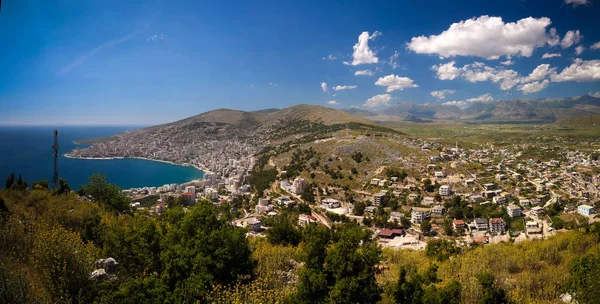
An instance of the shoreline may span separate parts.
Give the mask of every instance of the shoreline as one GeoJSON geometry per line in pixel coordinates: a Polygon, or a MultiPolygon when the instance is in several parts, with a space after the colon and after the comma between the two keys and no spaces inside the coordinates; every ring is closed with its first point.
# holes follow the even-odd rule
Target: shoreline
{"type": "MultiPolygon", "coordinates": [[[[203,178],[206,173],[212,172],[201,165],[193,165],[188,163],[182,164],[175,163],[170,161],[153,159],[142,157],[77,157],[69,155],[69,152],[62,155],[67,158],[75,159],[92,160],[117,160],[132,159],[136,159],[164,163],[176,166],[192,167],[197,170],[203,172],[203,178]]],[[[193,179],[191,182],[199,179],[193,179]]]]}

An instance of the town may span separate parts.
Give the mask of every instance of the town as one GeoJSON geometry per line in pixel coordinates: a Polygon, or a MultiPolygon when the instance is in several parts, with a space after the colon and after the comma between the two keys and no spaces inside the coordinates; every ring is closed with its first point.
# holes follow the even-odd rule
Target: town
{"type": "MultiPolygon", "coordinates": [[[[567,229],[574,229],[597,222],[596,209],[600,201],[598,189],[600,178],[598,152],[588,153],[567,150],[553,151],[556,158],[545,161],[534,161],[523,155],[528,147],[517,143],[511,148],[496,148],[491,144],[469,149],[440,143],[434,140],[394,136],[389,139],[411,148],[414,154],[401,157],[396,161],[371,172],[360,187],[352,189],[331,185],[317,185],[300,176],[290,178],[284,169],[278,167],[276,181],[259,197],[250,184],[252,171],[258,159],[250,155],[240,160],[230,159],[206,172],[203,179],[179,185],[175,184],[124,190],[132,199],[132,207],[161,214],[174,200],[185,206],[194,205],[197,200],[208,200],[215,204],[232,206],[237,216],[231,224],[248,228],[248,235],[263,236],[273,218],[301,205],[303,211],[298,214],[296,225],[303,226],[316,222],[331,228],[336,222],[354,220],[372,229],[381,246],[391,248],[420,250],[425,248],[428,239],[444,238],[453,240],[461,246],[548,238],[567,229]]],[[[329,140],[316,140],[321,143],[329,140]]]]}

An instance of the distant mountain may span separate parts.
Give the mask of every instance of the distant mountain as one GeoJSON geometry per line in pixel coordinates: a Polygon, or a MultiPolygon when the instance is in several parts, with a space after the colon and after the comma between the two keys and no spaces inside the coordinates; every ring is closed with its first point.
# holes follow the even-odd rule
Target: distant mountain
{"type": "Polygon", "coordinates": [[[568,98],[536,99],[516,99],[491,102],[474,102],[469,107],[462,109],[455,106],[429,103],[423,104],[404,102],[392,105],[371,115],[363,117],[376,121],[399,120],[418,122],[441,120],[448,120],[478,123],[513,123],[540,122],[549,123],[565,118],[586,116],[600,113],[600,98],[586,95],[568,98]]]}

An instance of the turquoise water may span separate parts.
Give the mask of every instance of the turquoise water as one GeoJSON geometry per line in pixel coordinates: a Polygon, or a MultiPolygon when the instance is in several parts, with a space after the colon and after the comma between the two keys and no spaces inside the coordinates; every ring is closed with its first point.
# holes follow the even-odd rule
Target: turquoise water
{"type": "MultiPolygon", "coordinates": [[[[94,160],[73,159],[64,157],[65,153],[77,147],[74,141],[114,135],[128,130],[135,129],[134,127],[79,127],[69,126],[67,127],[59,127],[59,152],[60,156],[58,161],[59,177],[65,178],[73,189],[78,189],[80,185],[87,183],[88,177],[95,173],[106,174],[109,182],[116,184],[125,189],[134,187],[153,186],[160,186],[171,183],[181,183],[203,177],[203,172],[192,167],[180,166],[165,163],[136,159],[94,160]]],[[[2,127],[0,129],[0,188],[4,188],[6,177],[11,173],[20,174],[30,183],[43,179],[51,181],[53,174],[52,139],[53,127],[2,127]]]]}

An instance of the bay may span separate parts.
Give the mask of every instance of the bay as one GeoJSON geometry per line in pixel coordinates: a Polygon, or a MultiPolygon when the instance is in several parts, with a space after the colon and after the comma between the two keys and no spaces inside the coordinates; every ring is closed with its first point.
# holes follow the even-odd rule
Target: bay
{"type": "MultiPolygon", "coordinates": [[[[86,184],[89,176],[95,173],[106,174],[108,182],[113,183],[125,189],[134,187],[153,186],[161,186],[165,184],[185,182],[203,177],[203,172],[192,167],[174,165],[166,163],[137,159],[88,160],[68,158],[63,155],[76,147],[83,148],[87,145],[77,145],[73,141],[109,136],[137,128],[129,126],[63,126],[57,128],[59,132],[59,152],[58,169],[59,177],[65,178],[73,189],[79,189],[79,185],[86,184]]],[[[12,172],[20,175],[31,184],[35,181],[46,179],[51,182],[53,174],[52,131],[56,128],[43,126],[28,126],[24,127],[8,126],[0,126],[0,188],[4,188],[4,182],[7,176],[12,172]]]]}

